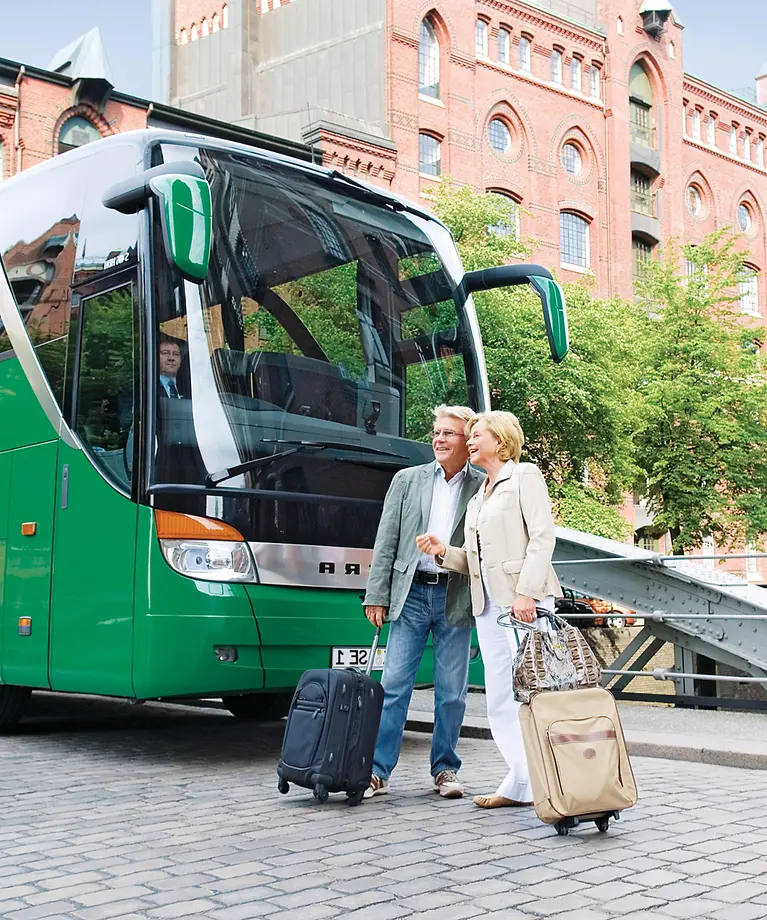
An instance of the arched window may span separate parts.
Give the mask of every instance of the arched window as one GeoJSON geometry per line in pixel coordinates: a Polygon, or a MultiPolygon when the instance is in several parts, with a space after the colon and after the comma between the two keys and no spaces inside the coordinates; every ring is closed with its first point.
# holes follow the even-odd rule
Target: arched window
{"type": "Polygon", "coordinates": [[[741,202],[738,207],[737,212],[737,220],[739,228],[743,233],[748,233],[752,230],[753,224],[752,213],[750,208],[746,203],[741,202]]]}
{"type": "Polygon", "coordinates": [[[424,19],[421,24],[418,54],[419,82],[419,94],[439,99],[440,93],[440,49],[437,34],[432,24],[428,19],[424,19]]]}
{"type": "Polygon", "coordinates": [[[576,176],[580,175],[583,169],[583,157],[581,151],[577,145],[571,142],[568,142],[563,145],[561,153],[561,162],[566,171],[571,175],[576,176]]]}
{"type": "Polygon", "coordinates": [[[219,31],[220,26],[218,13],[214,13],[212,17],[212,32],[215,32],[219,31]]]}
{"type": "Polygon", "coordinates": [[[201,35],[206,37],[209,33],[209,24],[207,18],[203,17],[201,21],[201,35]]]}
{"type": "Polygon", "coordinates": [[[485,20],[477,19],[475,29],[475,36],[476,56],[488,57],[488,25],[485,20]]]}
{"type": "Polygon", "coordinates": [[[58,145],[58,153],[60,154],[100,139],[101,135],[96,127],[84,117],[74,116],[66,121],[59,132],[58,145]]]}
{"type": "Polygon", "coordinates": [[[432,135],[421,133],[419,136],[419,169],[420,173],[430,176],[441,176],[441,144],[439,140],[432,135]]]}
{"type": "Polygon", "coordinates": [[[582,72],[583,62],[581,58],[573,57],[571,63],[571,89],[575,92],[581,93],[582,88],[582,72]]]}
{"type": "Polygon", "coordinates": [[[228,7],[225,3],[222,8],[222,28],[228,28],[228,7]]]}
{"type": "Polygon", "coordinates": [[[710,113],[708,118],[707,127],[707,141],[709,145],[716,146],[716,116],[714,113],[710,113]]]}
{"type": "Polygon", "coordinates": [[[589,228],[588,221],[576,213],[563,211],[560,214],[560,258],[562,266],[586,269],[590,266],[589,228]]]}
{"type": "Polygon", "coordinates": [[[508,210],[508,220],[504,220],[489,226],[488,230],[498,236],[512,236],[516,239],[520,239],[521,233],[519,202],[502,192],[490,189],[488,192],[500,199],[508,210]]]}
{"type": "Polygon", "coordinates": [[[563,81],[563,55],[562,51],[558,49],[554,49],[551,56],[551,82],[561,85],[563,81]]]}
{"type": "Polygon", "coordinates": [[[520,39],[519,52],[519,68],[522,72],[529,73],[531,72],[531,49],[532,43],[530,38],[526,36],[522,36],[520,39]]]}
{"type": "Polygon", "coordinates": [[[188,37],[186,29],[182,28],[180,32],[179,43],[184,44],[188,43],[188,37]]]}
{"type": "Polygon", "coordinates": [[[591,65],[589,75],[590,93],[590,97],[594,99],[601,99],[601,72],[600,67],[596,65],[591,65]]]}
{"type": "Polygon", "coordinates": [[[197,25],[193,24],[191,27],[190,38],[191,41],[196,41],[199,37],[197,25]]]}
{"type": "Polygon", "coordinates": [[[505,64],[510,64],[510,57],[511,37],[508,29],[501,27],[498,32],[497,49],[497,54],[498,62],[505,64]]]}
{"type": "Polygon", "coordinates": [[[692,113],[692,135],[694,139],[701,140],[701,113],[699,109],[695,108],[692,113]]]}
{"type": "Polygon", "coordinates": [[[655,138],[652,113],[653,105],[653,96],[652,87],[647,73],[643,65],[639,62],[635,62],[630,71],[629,78],[630,126],[631,140],[650,148],[655,148],[655,138]]]}
{"type": "Polygon", "coordinates": [[[759,307],[758,286],[758,273],[756,269],[750,266],[744,265],[739,275],[738,288],[738,299],[741,312],[756,316],[760,315],[759,307]]]}

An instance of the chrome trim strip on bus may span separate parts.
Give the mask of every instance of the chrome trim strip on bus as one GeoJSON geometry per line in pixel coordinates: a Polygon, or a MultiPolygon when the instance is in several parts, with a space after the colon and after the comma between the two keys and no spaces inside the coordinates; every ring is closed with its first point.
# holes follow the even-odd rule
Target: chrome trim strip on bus
{"type": "Polygon", "coordinates": [[[259,584],[286,586],[354,589],[365,591],[372,558],[372,549],[367,549],[327,546],[250,542],[249,545],[255,559],[259,584]]]}
{"type": "Polygon", "coordinates": [[[15,301],[4,267],[0,271],[0,315],[12,346],[24,372],[43,410],[55,431],[73,449],[83,449],[66,423],[38,359],[15,301]]]}

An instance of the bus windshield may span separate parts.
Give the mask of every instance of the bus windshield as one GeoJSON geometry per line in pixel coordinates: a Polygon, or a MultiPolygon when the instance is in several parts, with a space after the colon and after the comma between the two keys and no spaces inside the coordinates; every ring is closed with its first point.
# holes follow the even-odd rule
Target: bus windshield
{"type": "Polygon", "coordinates": [[[163,145],[165,161],[193,154],[204,168],[212,191],[214,222],[210,273],[201,286],[177,280],[161,256],[159,231],[155,240],[154,353],[149,364],[157,392],[149,488],[158,507],[219,517],[235,526],[254,543],[370,548],[373,544],[382,501],[396,470],[431,460],[432,407],[442,403],[484,408],[478,334],[473,305],[459,288],[463,271],[451,237],[440,223],[335,176],[245,154],[163,145]]]}

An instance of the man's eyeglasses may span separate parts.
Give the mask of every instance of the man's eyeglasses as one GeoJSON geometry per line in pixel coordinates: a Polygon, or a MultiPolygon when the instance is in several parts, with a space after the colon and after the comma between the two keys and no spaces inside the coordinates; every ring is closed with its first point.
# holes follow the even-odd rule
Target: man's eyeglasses
{"type": "Polygon", "coordinates": [[[433,439],[437,439],[441,437],[447,438],[460,437],[466,438],[464,432],[458,432],[451,429],[447,429],[445,430],[433,430],[433,439]]]}

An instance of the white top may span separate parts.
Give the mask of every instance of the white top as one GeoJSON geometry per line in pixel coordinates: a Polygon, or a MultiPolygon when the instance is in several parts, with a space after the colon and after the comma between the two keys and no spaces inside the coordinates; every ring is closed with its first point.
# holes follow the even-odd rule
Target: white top
{"type": "MultiPolygon", "coordinates": [[[[454,527],[456,511],[461,491],[465,478],[468,464],[447,482],[443,467],[435,460],[432,499],[429,520],[425,532],[437,536],[445,545],[449,543],[454,527]]],[[[433,573],[443,573],[444,569],[437,566],[433,556],[421,553],[417,566],[417,570],[433,573]]]]}

